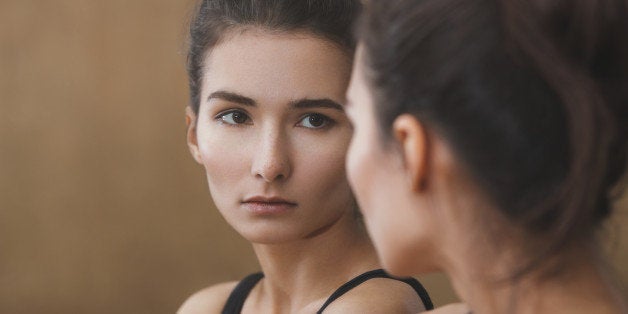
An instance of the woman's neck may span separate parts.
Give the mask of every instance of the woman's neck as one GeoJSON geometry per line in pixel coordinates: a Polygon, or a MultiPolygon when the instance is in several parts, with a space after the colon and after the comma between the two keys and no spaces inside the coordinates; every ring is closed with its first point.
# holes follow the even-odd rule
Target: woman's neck
{"type": "Polygon", "coordinates": [[[461,298],[474,312],[483,314],[498,313],[529,314],[536,313],[624,313],[627,309],[618,291],[614,286],[608,275],[608,270],[598,260],[597,255],[585,249],[573,250],[560,260],[567,261],[559,265],[555,274],[541,276],[539,271],[534,271],[523,276],[520,280],[499,282],[488,278],[502,278],[506,270],[498,265],[512,265],[513,263],[497,258],[493,259],[486,257],[481,267],[476,263],[458,263],[456,267],[447,270],[455,290],[461,298]]]}
{"type": "Polygon", "coordinates": [[[363,272],[379,267],[375,251],[361,223],[351,214],[342,217],[333,224],[315,235],[296,241],[279,244],[254,244],[253,246],[265,277],[251,294],[251,302],[259,302],[257,308],[263,308],[273,312],[294,312],[309,305],[314,306],[324,300],[339,286],[353,277],[363,272]]]}

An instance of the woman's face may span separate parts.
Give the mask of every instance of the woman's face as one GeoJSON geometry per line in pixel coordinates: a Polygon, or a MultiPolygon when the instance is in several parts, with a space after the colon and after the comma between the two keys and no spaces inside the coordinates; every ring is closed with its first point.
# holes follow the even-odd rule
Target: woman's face
{"type": "Polygon", "coordinates": [[[216,46],[206,58],[200,105],[195,127],[188,139],[194,158],[205,167],[210,192],[217,207],[227,221],[248,240],[259,243],[275,243],[306,238],[335,223],[344,215],[352,214],[354,202],[345,174],[344,161],[352,130],[344,111],[345,93],[350,75],[351,63],[346,53],[328,41],[303,33],[271,33],[259,29],[233,33],[216,46]]]}
{"type": "Polygon", "coordinates": [[[359,45],[348,94],[347,112],[353,123],[354,129],[353,137],[347,155],[347,174],[361,210],[364,216],[367,227],[383,265],[387,270],[396,275],[415,275],[416,262],[424,257],[415,257],[413,253],[422,251],[423,228],[417,222],[425,221],[413,206],[411,189],[405,172],[403,159],[394,144],[389,145],[382,143],[373,98],[367,83],[363,61],[363,49],[359,45]]]}

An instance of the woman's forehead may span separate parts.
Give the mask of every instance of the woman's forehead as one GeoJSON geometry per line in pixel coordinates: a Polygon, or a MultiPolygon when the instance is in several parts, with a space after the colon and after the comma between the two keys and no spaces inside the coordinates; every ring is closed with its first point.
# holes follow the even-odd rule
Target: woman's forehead
{"type": "Polygon", "coordinates": [[[256,100],[267,99],[283,100],[290,99],[295,100],[305,98],[329,98],[339,102],[344,102],[344,95],[351,73],[351,65],[347,60],[346,52],[328,41],[318,37],[301,34],[293,34],[262,32],[243,32],[228,37],[215,47],[206,58],[203,82],[203,98],[207,98],[209,94],[222,90],[229,90],[256,100]]]}

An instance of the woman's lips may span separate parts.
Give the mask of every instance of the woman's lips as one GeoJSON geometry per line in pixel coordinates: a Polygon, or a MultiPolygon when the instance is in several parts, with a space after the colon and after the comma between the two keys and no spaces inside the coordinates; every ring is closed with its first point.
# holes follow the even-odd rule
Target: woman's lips
{"type": "Polygon", "coordinates": [[[296,203],[292,202],[276,197],[258,197],[249,198],[243,201],[242,204],[247,210],[255,214],[262,215],[272,215],[284,213],[288,212],[294,209],[297,205],[296,203]]]}
{"type": "Polygon", "coordinates": [[[242,202],[243,206],[252,213],[260,215],[271,215],[284,213],[289,211],[296,207],[296,204],[283,202],[242,202]]]}

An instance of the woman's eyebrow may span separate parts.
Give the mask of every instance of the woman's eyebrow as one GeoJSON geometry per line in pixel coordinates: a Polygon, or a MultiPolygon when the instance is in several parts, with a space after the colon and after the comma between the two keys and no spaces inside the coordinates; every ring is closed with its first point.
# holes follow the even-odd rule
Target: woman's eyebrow
{"type": "Polygon", "coordinates": [[[226,101],[254,107],[257,106],[256,101],[248,97],[232,92],[219,90],[212,93],[208,96],[207,100],[208,102],[212,99],[221,99],[226,101]]]}
{"type": "Polygon", "coordinates": [[[335,109],[339,111],[344,112],[344,107],[338,103],[332,100],[327,98],[321,99],[302,99],[291,102],[291,107],[296,109],[321,108],[328,108],[335,109]]]}
{"type": "MultiPolygon", "coordinates": [[[[317,99],[311,99],[305,98],[289,102],[292,108],[299,109],[324,108],[329,108],[344,112],[344,107],[338,103],[332,100],[327,98],[317,99]]],[[[251,98],[238,94],[238,93],[221,90],[213,92],[208,96],[207,101],[209,101],[212,99],[219,99],[248,106],[256,107],[257,105],[256,101],[251,98]]]]}

